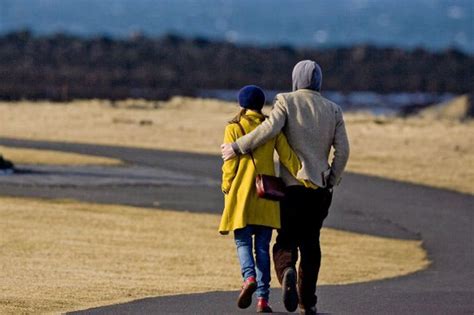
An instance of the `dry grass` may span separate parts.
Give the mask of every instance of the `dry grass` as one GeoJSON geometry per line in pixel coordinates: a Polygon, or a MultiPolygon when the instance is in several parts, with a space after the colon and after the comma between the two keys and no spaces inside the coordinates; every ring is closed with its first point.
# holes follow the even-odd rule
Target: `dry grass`
{"type": "Polygon", "coordinates": [[[421,111],[418,115],[423,118],[434,119],[465,120],[469,118],[470,104],[469,95],[465,94],[457,97],[452,100],[438,104],[434,106],[428,108],[421,111]]]}
{"type": "MultiPolygon", "coordinates": [[[[177,97],[167,102],[147,102],[139,100],[131,100],[115,104],[105,101],[79,101],[68,104],[30,103],[0,103],[2,114],[0,118],[0,136],[44,140],[52,140],[133,146],[218,154],[226,123],[237,111],[237,104],[214,101],[177,97]]],[[[463,123],[451,120],[440,120],[425,118],[396,119],[392,118],[379,118],[366,114],[347,114],[346,119],[352,150],[348,170],[356,172],[456,190],[474,195],[474,122],[468,121],[463,123]]]]}
{"type": "MultiPolygon", "coordinates": [[[[240,279],[238,263],[232,238],[219,236],[217,232],[219,216],[215,215],[158,210],[154,211],[131,207],[80,203],[69,201],[46,201],[31,199],[0,198],[0,258],[0,313],[48,313],[79,309],[131,300],[150,296],[218,290],[239,290],[240,279]]],[[[323,228],[322,241],[324,254],[321,276],[321,284],[336,284],[366,281],[403,275],[425,268],[428,264],[425,253],[418,241],[407,241],[362,235],[323,228]]]]}
{"type": "Polygon", "coordinates": [[[395,118],[376,118],[369,116],[347,115],[347,125],[351,143],[351,157],[347,168],[353,172],[384,177],[404,181],[423,184],[441,188],[446,188],[474,195],[474,121],[463,123],[454,121],[411,118],[407,119],[395,118]]]}
{"type": "Polygon", "coordinates": [[[35,103],[26,102],[22,103],[0,103],[0,136],[18,138],[52,140],[101,144],[124,145],[129,146],[216,153],[222,140],[226,122],[237,110],[236,106],[229,106],[225,103],[216,101],[199,100],[177,97],[166,103],[135,100],[117,103],[113,106],[109,101],[78,101],[69,104],[35,103]]]}
{"type": "Polygon", "coordinates": [[[34,164],[57,165],[120,165],[122,161],[115,159],[81,154],[67,153],[56,151],[31,149],[15,148],[0,146],[0,152],[4,158],[14,161],[17,164],[34,164]]]}

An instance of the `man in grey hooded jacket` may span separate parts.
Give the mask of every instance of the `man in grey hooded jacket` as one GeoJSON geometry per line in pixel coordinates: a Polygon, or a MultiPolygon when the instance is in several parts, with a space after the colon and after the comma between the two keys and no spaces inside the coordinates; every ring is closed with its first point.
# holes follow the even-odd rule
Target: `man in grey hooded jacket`
{"type": "Polygon", "coordinates": [[[281,225],[273,251],[275,269],[283,290],[283,302],[288,311],[293,311],[299,306],[302,314],[316,314],[317,297],[315,293],[321,258],[319,238],[322,225],[331,204],[333,186],[338,184],[349,157],[349,145],[341,108],[337,105],[321,96],[322,73],[318,64],[310,60],[304,60],[296,64],[292,72],[293,92],[277,94],[271,115],[252,132],[240,138],[234,143],[221,145],[223,160],[232,159],[237,154],[245,154],[258,147],[274,137],[282,130],[286,136],[289,143],[302,163],[302,167],[297,176],[300,180],[308,180],[314,184],[314,188],[305,188],[299,181],[292,177],[284,167],[279,168],[281,175],[287,186],[287,194],[285,200],[281,202],[281,225]],[[299,250],[301,258],[297,276],[295,267],[299,250]],[[327,163],[332,146],[335,151],[331,164],[327,163]]]}

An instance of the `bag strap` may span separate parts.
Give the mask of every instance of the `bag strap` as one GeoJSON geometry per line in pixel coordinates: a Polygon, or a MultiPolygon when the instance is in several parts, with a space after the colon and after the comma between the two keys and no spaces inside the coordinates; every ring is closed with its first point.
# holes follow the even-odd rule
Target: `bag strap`
{"type": "MultiPolygon", "coordinates": [[[[258,173],[256,164],[251,150],[250,152],[249,150],[249,154],[251,158],[256,171],[258,173]]],[[[243,127],[240,123],[241,122],[236,122],[236,124],[240,127],[241,131],[244,134],[242,135],[246,135],[246,133],[243,127]]]]}

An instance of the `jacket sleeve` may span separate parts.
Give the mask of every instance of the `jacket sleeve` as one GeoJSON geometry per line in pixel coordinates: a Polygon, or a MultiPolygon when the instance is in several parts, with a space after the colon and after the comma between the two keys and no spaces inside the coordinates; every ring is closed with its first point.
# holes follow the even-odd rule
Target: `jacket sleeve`
{"type": "Polygon", "coordinates": [[[341,176],[346,166],[349,156],[350,151],[348,138],[341,108],[337,106],[336,113],[336,125],[333,143],[334,150],[334,156],[331,165],[331,172],[328,181],[329,186],[334,186],[339,183],[341,176]]]}
{"type": "MultiPolygon", "coordinates": [[[[239,157],[237,156],[229,160],[224,161],[222,168],[222,183],[221,188],[223,193],[226,194],[230,191],[233,179],[235,178],[238,167],[239,161],[239,157]]],[[[238,135],[235,126],[229,123],[225,130],[224,139],[224,143],[231,143],[235,141],[238,137],[238,135]]]]}
{"type": "Polygon", "coordinates": [[[283,133],[277,135],[275,147],[279,156],[280,163],[283,164],[293,177],[294,177],[306,187],[314,189],[318,187],[308,180],[300,179],[297,178],[297,175],[302,166],[302,165],[298,157],[289,144],[286,137],[283,133]]]}
{"type": "Polygon", "coordinates": [[[293,150],[288,143],[286,136],[280,132],[276,138],[275,148],[279,156],[280,163],[282,163],[292,176],[296,178],[298,172],[301,168],[301,163],[293,150]]]}
{"type": "Polygon", "coordinates": [[[233,147],[237,154],[244,154],[250,152],[271,139],[276,137],[278,133],[282,130],[286,122],[287,116],[287,112],[284,100],[285,99],[277,97],[273,108],[270,114],[269,118],[264,121],[256,128],[251,132],[235,141],[233,147]]]}

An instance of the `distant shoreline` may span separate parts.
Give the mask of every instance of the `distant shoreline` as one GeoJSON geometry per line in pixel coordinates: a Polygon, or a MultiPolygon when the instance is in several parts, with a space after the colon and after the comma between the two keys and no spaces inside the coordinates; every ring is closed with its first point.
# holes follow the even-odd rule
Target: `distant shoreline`
{"type": "MultiPolygon", "coordinates": [[[[429,106],[451,100],[457,96],[451,93],[437,94],[439,93],[424,93],[420,92],[410,93],[403,92],[383,94],[369,91],[356,91],[344,93],[337,91],[327,91],[323,90],[321,94],[325,97],[341,106],[344,111],[365,111],[377,115],[402,115],[411,114],[429,106]]],[[[200,97],[235,102],[239,90],[201,90],[197,96],[200,97]]],[[[272,104],[277,93],[288,92],[288,91],[265,90],[266,98],[268,104],[272,104]]]]}
{"type": "Polygon", "coordinates": [[[434,53],[421,49],[407,50],[396,48],[379,48],[367,45],[341,48],[313,49],[303,49],[284,46],[263,48],[225,42],[215,42],[200,38],[191,39],[170,35],[156,39],[144,37],[139,34],[133,38],[117,40],[107,37],[85,38],[67,34],[59,34],[47,36],[36,36],[26,30],[0,36],[0,73],[3,78],[0,82],[0,100],[45,99],[61,101],[94,98],[115,100],[128,98],[167,99],[175,95],[199,96],[203,90],[235,90],[246,84],[257,84],[268,90],[288,90],[291,86],[291,69],[296,62],[303,59],[317,60],[322,66],[324,73],[323,86],[326,91],[339,91],[344,95],[354,92],[370,91],[380,94],[413,93],[424,93],[441,96],[448,94],[464,94],[474,90],[470,69],[474,69],[474,56],[455,50],[434,53]]]}

